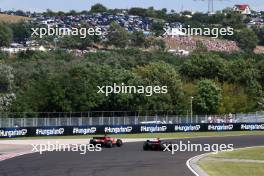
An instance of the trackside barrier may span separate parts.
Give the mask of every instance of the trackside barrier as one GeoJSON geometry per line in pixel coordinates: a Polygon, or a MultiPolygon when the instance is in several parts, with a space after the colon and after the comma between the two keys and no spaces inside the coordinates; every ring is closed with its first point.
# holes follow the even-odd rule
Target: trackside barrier
{"type": "Polygon", "coordinates": [[[148,133],[159,133],[182,132],[194,132],[225,131],[245,131],[264,130],[264,123],[241,123],[219,124],[199,123],[197,124],[162,124],[132,125],[112,125],[106,126],[108,125],[94,126],[65,126],[43,127],[28,127],[22,128],[24,127],[12,128],[0,128],[0,138],[8,138],[23,137],[46,136],[56,136],[79,135],[84,135],[107,134],[125,134],[148,133]]]}

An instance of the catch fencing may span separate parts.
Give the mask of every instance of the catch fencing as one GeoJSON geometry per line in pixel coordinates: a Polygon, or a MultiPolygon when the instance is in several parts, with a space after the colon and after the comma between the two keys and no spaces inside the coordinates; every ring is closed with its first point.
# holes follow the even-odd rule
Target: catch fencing
{"type": "Polygon", "coordinates": [[[0,113],[0,128],[28,127],[39,127],[62,126],[75,126],[108,125],[129,125],[152,124],[179,124],[202,123],[260,123],[264,122],[264,112],[257,112],[244,114],[242,113],[238,114],[218,115],[176,115],[175,116],[176,112],[170,111],[163,112],[155,111],[134,112],[122,111],[95,111],[91,112],[72,112],[64,113],[66,112],[46,113],[48,112],[42,113],[41,112],[35,113],[0,113]]]}

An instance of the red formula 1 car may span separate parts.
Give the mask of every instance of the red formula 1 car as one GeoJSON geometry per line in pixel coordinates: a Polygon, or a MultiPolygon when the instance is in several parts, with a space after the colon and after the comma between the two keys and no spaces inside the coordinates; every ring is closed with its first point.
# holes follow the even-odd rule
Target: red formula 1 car
{"type": "Polygon", "coordinates": [[[144,142],[143,146],[143,150],[146,151],[150,150],[153,151],[163,151],[166,147],[164,146],[168,145],[170,149],[171,147],[172,146],[168,144],[172,144],[171,143],[163,141],[162,141],[159,139],[156,140],[148,140],[144,142]]]}
{"type": "Polygon", "coordinates": [[[124,144],[123,143],[121,139],[116,139],[111,137],[105,136],[101,137],[94,137],[90,140],[90,144],[96,145],[97,144],[101,144],[102,147],[112,148],[114,146],[120,147],[124,144]]]}

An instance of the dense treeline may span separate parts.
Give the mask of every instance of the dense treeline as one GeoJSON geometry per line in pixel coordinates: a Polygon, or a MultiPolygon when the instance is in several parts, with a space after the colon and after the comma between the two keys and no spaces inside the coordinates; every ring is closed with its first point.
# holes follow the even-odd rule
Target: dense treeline
{"type": "Polygon", "coordinates": [[[264,55],[247,54],[239,53],[230,54],[222,53],[194,53],[187,58],[183,58],[158,50],[154,52],[145,52],[134,49],[123,49],[104,52],[90,53],[82,57],[77,57],[62,51],[46,52],[31,52],[21,53],[15,56],[0,55],[1,60],[0,73],[1,97],[6,97],[0,101],[2,111],[28,112],[39,111],[49,112],[64,111],[112,110],[174,110],[181,114],[185,114],[190,108],[190,97],[194,97],[193,102],[194,111],[198,114],[226,113],[245,112],[259,110],[263,102],[264,70],[264,55]],[[143,94],[112,94],[109,96],[97,93],[98,89],[96,86],[113,85],[113,83],[131,85],[141,85],[145,86],[152,85],[168,86],[168,94],[155,94],[152,96],[146,96],[143,94]]]}

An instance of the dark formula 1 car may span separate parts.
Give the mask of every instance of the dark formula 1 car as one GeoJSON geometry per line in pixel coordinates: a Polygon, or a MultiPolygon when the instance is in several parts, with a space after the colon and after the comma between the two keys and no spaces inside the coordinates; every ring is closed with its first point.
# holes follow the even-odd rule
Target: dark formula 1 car
{"type": "Polygon", "coordinates": [[[143,145],[143,150],[148,151],[146,150],[157,151],[163,151],[166,147],[164,146],[169,145],[169,148],[171,148],[171,145],[168,144],[172,144],[171,143],[159,140],[159,139],[155,140],[151,140],[153,141],[149,140],[145,141],[143,145]]]}
{"type": "Polygon", "coordinates": [[[120,147],[124,144],[123,143],[121,139],[116,139],[111,137],[105,136],[101,137],[92,137],[94,138],[90,140],[90,144],[96,145],[97,144],[101,144],[102,147],[112,148],[114,146],[120,147]]]}

